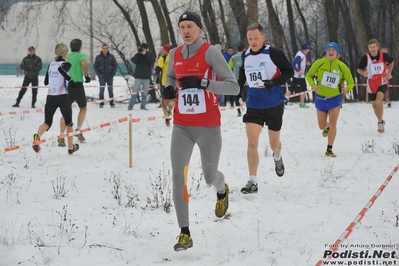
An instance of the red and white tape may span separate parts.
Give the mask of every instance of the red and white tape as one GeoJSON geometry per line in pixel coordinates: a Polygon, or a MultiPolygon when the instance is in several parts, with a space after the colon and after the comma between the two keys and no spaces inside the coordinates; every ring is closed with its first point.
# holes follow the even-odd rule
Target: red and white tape
{"type": "MultiPolygon", "coordinates": [[[[371,198],[364,207],[358,214],[341,235],[334,243],[330,249],[332,252],[336,252],[340,243],[349,237],[355,228],[361,221],[364,217],[368,210],[372,207],[376,200],[382,193],[392,179],[394,174],[398,171],[399,167],[399,163],[398,163],[390,174],[379,188],[377,191],[371,198]]],[[[318,266],[323,265],[323,261],[325,261],[326,260],[322,259],[321,260],[317,262],[316,266],[318,266]]]]}

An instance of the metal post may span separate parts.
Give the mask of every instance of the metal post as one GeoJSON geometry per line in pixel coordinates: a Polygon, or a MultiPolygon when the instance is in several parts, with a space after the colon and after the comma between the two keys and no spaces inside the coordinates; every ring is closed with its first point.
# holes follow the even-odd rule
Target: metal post
{"type": "Polygon", "coordinates": [[[92,80],[95,80],[94,64],[93,43],[93,13],[92,0],[90,0],[90,76],[92,80]]]}

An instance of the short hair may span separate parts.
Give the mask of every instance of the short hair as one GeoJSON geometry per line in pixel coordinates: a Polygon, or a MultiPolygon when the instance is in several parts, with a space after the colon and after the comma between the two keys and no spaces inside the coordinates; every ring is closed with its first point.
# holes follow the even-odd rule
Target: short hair
{"type": "Polygon", "coordinates": [[[254,30],[259,30],[262,35],[266,35],[265,30],[261,24],[257,23],[253,23],[251,24],[247,27],[247,31],[254,30]]]}
{"type": "Polygon", "coordinates": [[[31,45],[28,49],[28,50],[32,50],[35,51],[35,48],[32,46],[31,45]]]}
{"type": "Polygon", "coordinates": [[[57,58],[64,56],[64,54],[68,52],[68,48],[66,44],[62,43],[55,45],[55,55],[56,55],[55,59],[59,59],[57,58]]]}
{"type": "Polygon", "coordinates": [[[72,52],[79,52],[82,46],[82,40],[78,39],[73,39],[70,43],[70,47],[72,52]]]}
{"type": "Polygon", "coordinates": [[[109,47],[107,44],[103,43],[102,45],[102,49],[104,47],[109,47]]]}
{"type": "Polygon", "coordinates": [[[369,39],[368,45],[374,44],[378,44],[376,45],[379,46],[379,43],[377,39],[371,39],[370,41],[369,39]]]}

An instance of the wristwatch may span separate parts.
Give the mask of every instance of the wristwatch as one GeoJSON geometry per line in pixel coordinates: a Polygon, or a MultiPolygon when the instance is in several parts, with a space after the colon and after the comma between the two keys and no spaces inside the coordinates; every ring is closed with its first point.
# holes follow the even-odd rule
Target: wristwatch
{"type": "Polygon", "coordinates": [[[201,83],[200,84],[202,88],[207,88],[209,84],[209,80],[207,79],[201,79],[201,83]]]}

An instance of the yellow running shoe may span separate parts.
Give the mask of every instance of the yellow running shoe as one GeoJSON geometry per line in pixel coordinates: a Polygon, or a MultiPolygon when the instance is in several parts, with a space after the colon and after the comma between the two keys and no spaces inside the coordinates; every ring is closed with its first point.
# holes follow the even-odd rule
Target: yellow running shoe
{"type": "Polygon", "coordinates": [[[226,196],[222,199],[217,198],[217,201],[215,209],[215,215],[220,218],[222,217],[226,214],[229,204],[229,187],[227,183],[225,183],[225,192],[226,196]]]}
{"type": "Polygon", "coordinates": [[[329,127],[326,127],[322,132],[323,137],[327,137],[329,133],[329,127]]]}
{"type": "Polygon", "coordinates": [[[193,241],[190,235],[189,235],[182,233],[175,238],[178,239],[177,245],[176,243],[174,246],[174,250],[178,252],[178,251],[182,251],[187,249],[193,247],[193,241]]]}
{"type": "Polygon", "coordinates": [[[332,157],[336,157],[336,156],[331,149],[327,149],[326,154],[326,156],[332,157]]]}
{"type": "Polygon", "coordinates": [[[61,147],[65,147],[66,146],[65,141],[65,139],[63,138],[59,138],[58,141],[58,146],[61,147]]]}
{"type": "MultiPolygon", "coordinates": [[[[40,144],[34,144],[32,147],[35,152],[38,153],[41,149],[39,145],[40,144]]],[[[33,142],[36,142],[40,140],[40,136],[38,134],[34,134],[33,138],[33,142]]]]}

